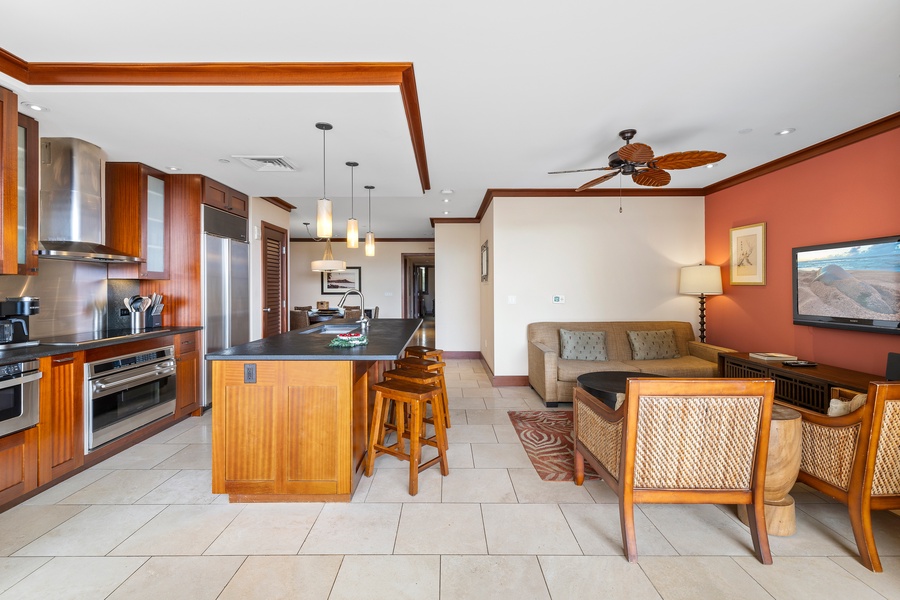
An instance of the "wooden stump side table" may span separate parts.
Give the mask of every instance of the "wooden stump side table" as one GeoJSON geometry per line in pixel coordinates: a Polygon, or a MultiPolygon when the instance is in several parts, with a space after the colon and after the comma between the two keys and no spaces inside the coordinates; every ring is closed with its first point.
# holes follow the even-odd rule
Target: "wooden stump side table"
{"type": "MultiPolygon", "coordinates": [[[[788,494],[796,482],[799,471],[801,455],[801,416],[799,412],[783,405],[776,404],[773,406],[767,462],[764,498],[766,527],[769,535],[780,536],[790,536],[796,532],[795,500],[788,494]]],[[[738,505],[738,516],[744,524],[748,524],[747,505],[738,505]]]]}

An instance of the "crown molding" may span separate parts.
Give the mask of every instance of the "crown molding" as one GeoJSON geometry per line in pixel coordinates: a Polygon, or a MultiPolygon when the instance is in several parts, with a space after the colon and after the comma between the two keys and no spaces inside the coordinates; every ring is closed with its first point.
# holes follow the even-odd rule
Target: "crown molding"
{"type": "Polygon", "coordinates": [[[297,207],[289,203],[278,197],[259,197],[263,200],[272,204],[277,207],[289,212],[297,208],[297,207]]]}
{"type": "MultiPolygon", "coordinates": [[[[434,237],[427,238],[376,238],[376,245],[382,243],[416,242],[423,242],[434,243],[434,237]]],[[[290,242],[304,243],[315,242],[323,242],[325,239],[299,238],[290,238],[290,242]]],[[[342,243],[346,242],[346,238],[331,237],[331,241],[335,243],[339,242],[342,243]]]]}

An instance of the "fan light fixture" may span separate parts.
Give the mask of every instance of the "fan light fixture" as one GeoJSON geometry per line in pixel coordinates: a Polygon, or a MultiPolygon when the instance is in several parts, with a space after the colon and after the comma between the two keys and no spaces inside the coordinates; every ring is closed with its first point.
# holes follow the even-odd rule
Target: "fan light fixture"
{"type": "Polygon", "coordinates": [[[346,271],[346,262],[339,260],[335,260],[332,253],[331,242],[330,238],[326,239],[325,250],[322,260],[311,261],[311,270],[314,272],[329,272],[346,271]]]}
{"type": "Polygon", "coordinates": [[[325,175],[326,169],[326,160],[325,143],[326,131],[331,130],[333,127],[330,123],[320,122],[314,125],[323,132],[323,193],[322,198],[317,201],[317,214],[316,225],[317,237],[322,238],[331,238],[333,233],[332,228],[332,202],[327,198],[326,189],[326,179],[325,175]]]}
{"type": "Polygon", "coordinates": [[[364,188],[368,190],[368,229],[365,238],[365,256],[370,257],[375,256],[375,236],[371,229],[371,191],[375,186],[368,185],[364,188]]]}
{"type": "Polygon", "coordinates": [[[347,222],[347,235],[346,233],[347,248],[355,249],[358,248],[359,237],[358,222],[354,216],[354,168],[358,166],[357,162],[350,161],[345,164],[351,168],[351,216],[347,222]]]}

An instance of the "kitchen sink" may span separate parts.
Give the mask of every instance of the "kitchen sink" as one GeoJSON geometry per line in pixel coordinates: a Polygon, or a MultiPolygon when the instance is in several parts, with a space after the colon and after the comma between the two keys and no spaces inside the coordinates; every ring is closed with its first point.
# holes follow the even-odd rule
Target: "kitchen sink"
{"type": "Polygon", "coordinates": [[[325,324],[317,327],[314,327],[296,332],[302,334],[343,334],[353,332],[359,329],[359,324],[336,325],[338,324],[332,325],[325,324]]]}

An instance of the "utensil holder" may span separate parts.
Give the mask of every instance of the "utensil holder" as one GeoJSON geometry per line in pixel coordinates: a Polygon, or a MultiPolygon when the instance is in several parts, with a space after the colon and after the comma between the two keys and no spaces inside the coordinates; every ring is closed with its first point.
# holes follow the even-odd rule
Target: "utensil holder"
{"type": "Polygon", "coordinates": [[[138,331],[142,331],[145,327],[145,313],[141,312],[131,312],[131,330],[134,332],[138,331]]]}

